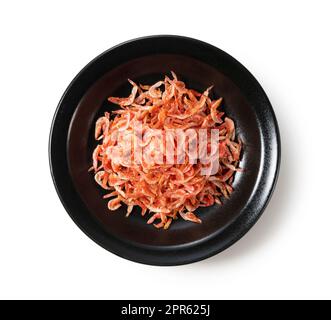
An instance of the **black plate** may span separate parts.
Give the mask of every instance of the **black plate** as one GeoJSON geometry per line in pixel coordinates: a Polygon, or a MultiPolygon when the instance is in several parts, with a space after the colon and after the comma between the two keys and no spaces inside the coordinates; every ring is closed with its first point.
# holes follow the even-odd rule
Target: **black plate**
{"type": "Polygon", "coordinates": [[[64,94],[56,111],[51,129],[49,152],[51,171],[58,194],[66,210],[78,226],[92,239],[106,249],[124,258],[143,263],[155,265],[176,265],[189,263],[209,257],[227,248],[244,235],[259,218],[267,204],[274,188],[278,173],[280,160],[280,138],[276,119],[269,100],[259,84],[246,68],[228,54],[206,43],[190,38],[175,36],[153,36],[133,40],[119,45],[105,52],[93,60],[76,76],[64,94]],[[168,231],[158,230],[147,224],[145,219],[135,212],[126,220],[125,216],[125,207],[121,208],[114,213],[108,211],[106,203],[102,198],[104,192],[94,183],[93,175],[87,171],[91,164],[91,155],[96,143],[93,138],[94,125],[97,118],[111,107],[106,98],[112,95],[124,96],[129,94],[128,78],[140,83],[153,83],[165,76],[163,75],[173,69],[180,79],[186,82],[189,87],[202,91],[213,83],[213,95],[224,97],[224,110],[235,121],[237,132],[245,145],[241,165],[246,171],[236,174],[234,183],[235,191],[222,207],[217,205],[197,211],[204,223],[200,225],[179,220],[175,221],[168,231]]]}

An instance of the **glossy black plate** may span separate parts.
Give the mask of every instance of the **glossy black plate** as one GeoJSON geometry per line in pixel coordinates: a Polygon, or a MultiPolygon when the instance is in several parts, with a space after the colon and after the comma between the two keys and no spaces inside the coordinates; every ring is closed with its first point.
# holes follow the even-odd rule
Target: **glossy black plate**
{"type": "Polygon", "coordinates": [[[103,53],[87,65],[73,80],[62,97],[55,114],[51,129],[49,151],[51,171],[57,192],[66,210],[78,226],[93,240],[106,249],[124,258],[143,263],[155,265],[176,265],[189,263],[209,257],[225,249],[239,239],[253,226],[264,210],[270,198],[276,182],[280,160],[280,138],[276,119],[270,103],[261,86],[246,68],[225,52],[206,43],[190,38],[175,36],[153,36],[133,40],[119,45],[103,53]],[[129,94],[130,87],[127,82],[128,78],[140,83],[153,83],[165,76],[170,70],[174,70],[180,79],[186,82],[187,86],[202,91],[213,83],[213,94],[224,98],[223,107],[228,115],[235,120],[237,131],[245,146],[240,166],[246,171],[236,174],[234,183],[235,193],[221,206],[217,205],[197,211],[204,223],[198,224],[186,222],[180,219],[174,222],[168,231],[158,230],[147,224],[137,211],[133,211],[130,218],[125,218],[125,205],[114,213],[109,212],[106,201],[102,199],[104,191],[95,184],[92,174],[87,172],[91,164],[91,155],[96,143],[93,137],[94,125],[97,118],[112,107],[107,101],[108,96],[125,96],[129,94]]]}

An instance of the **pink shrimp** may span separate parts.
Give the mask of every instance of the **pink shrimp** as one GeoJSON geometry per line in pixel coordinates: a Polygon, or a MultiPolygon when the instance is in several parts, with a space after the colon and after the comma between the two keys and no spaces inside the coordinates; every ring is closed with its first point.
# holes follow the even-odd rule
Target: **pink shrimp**
{"type": "Polygon", "coordinates": [[[104,117],[99,118],[96,123],[95,130],[95,139],[98,140],[102,139],[104,136],[108,135],[109,125],[109,117],[108,119],[105,115],[104,117]],[[102,136],[101,134],[102,132],[102,136]]]}
{"type": "Polygon", "coordinates": [[[196,215],[193,214],[195,213],[189,212],[185,213],[180,213],[181,216],[184,220],[189,221],[196,223],[202,223],[201,219],[197,218],[196,215]]]}
{"type": "Polygon", "coordinates": [[[132,86],[130,96],[121,98],[109,96],[108,101],[119,105],[123,109],[112,111],[112,120],[108,112],[97,120],[94,134],[96,140],[101,140],[100,144],[95,147],[92,157],[95,182],[108,192],[104,197],[108,202],[109,210],[115,211],[123,204],[127,205],[126,217],[132,214],[135,206],[140,207],[142,217],[148,212],[153,214],[146,220],[148,224],[167,230],[173,221],[179,218],[196,223],[201,223],[201,219],[194,213],[198,208],[222,204],[221,197],[229,198],[234,191],[232,185],[236,172],[240,171],[239,164],[242,151],[242,142],[236,138],[234,122],[218,109],[222,102],[222,98],[212,100],[210,96],[211,86],[201,93],[186,87],[185,83],[179,80],[175,73],[171,72],[172,78],[165,76],[163,80],[151,85],[140,85],[128,79],[132,86]],[[183,131],[204,129],[208,134],[201,140],[199,135],[180,139],[176,133],[178,128],[183,131]],[[144,152],[137,162],[129,141],[132,141],[144,152]],[[212,147],[211,140],[212,133],[215,129],[219,130],[216,140],[217,148],[212,147]],[[173,150],[172,157],[165,156],[162,150],[173,150]],[[188,146],[195,146],[200,149],[195,153],[188,150],[188,146]],[[136,130],[136,122],[140,122],[139,130],[136,130]],[[160,136],[155,129],[162,131],[160,136]]]}

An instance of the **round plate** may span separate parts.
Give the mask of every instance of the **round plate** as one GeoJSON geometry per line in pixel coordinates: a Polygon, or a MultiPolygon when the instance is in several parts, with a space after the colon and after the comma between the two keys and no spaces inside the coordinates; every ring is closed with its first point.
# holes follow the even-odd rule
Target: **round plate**
{"type": "Polygon", "coordinates": [[[119,45],[103,53],[87,65],[73,80],[62,97],[55,114],[51,129],[49,151],[51,171],[56,189],[65,208],[76,224],[93,240],[106,249],[124,258],[143,263],[155,265],[176,265],[189,263],[209,257],[225,249],[239,239],[250,229],[260,216],[268,203],[275,185],[279,169],[280,157],[280,140],[277,122],[269,100],[260,85],[245,67],[225,52],[206,43],[190,38],[175,36],[151,36],[130,41],[119,45]],[[95,120],[107,110],[111,110],[114,106],[107,102],[108,96],[127,96],[130,91],[129,78],[138,83],[152,84],[171,71],[175,71],[180,80],[184,81],[188,87],[201,91],[213,84],[213,98],[223,96],[223,108],[228,116],[235,120],[237,134],[243,142],[244,148],[240,165],[245,171],[236,174],[233,186],[235,190],[229,199],[222,204],[196,210],[203,224],[196,224],[177,219],[168,230],[159,230],[146,223],[146,217],[141,217],[138,211],[134,211],[129,218],[125,218],[125,205],[112,214],[107,208],[107,203],[102,197],[104,191],[95,183],[93,175],[87,171],[91,166],[91,154],[96,145],[93,135],[95,120]]]}

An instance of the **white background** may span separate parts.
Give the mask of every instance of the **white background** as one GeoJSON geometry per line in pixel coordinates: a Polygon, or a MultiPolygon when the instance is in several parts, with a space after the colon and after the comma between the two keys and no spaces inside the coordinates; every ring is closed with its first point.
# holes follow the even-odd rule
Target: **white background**
{"type": "Polygon", "coordinates": [[[331,25],[329,1],[143,1],[121,1],[8,1],[0,3],[0,115],[1,163],[0,188],[0,298],[28,298],[175,299],[210,299],[331,298],[331,251],[330,124],[331,54],[330,35],[331,25]],[[223,253],[199,263],[176,267],[153,267],[130,262],[111,254],[95,244],[80,231],[65,212],[56,194],[49,171],[48,158],[48,135],[54,111],[65,88],[82,67],[97,55],[112,46],[132,38],[153,34],[179,34],[201,39],[225,50],[245,65],[257,78],[270,98],[279,121],[282,139],[282,163],[279,181],[271,203],[255,227],[240,241],[223,253]]]}

